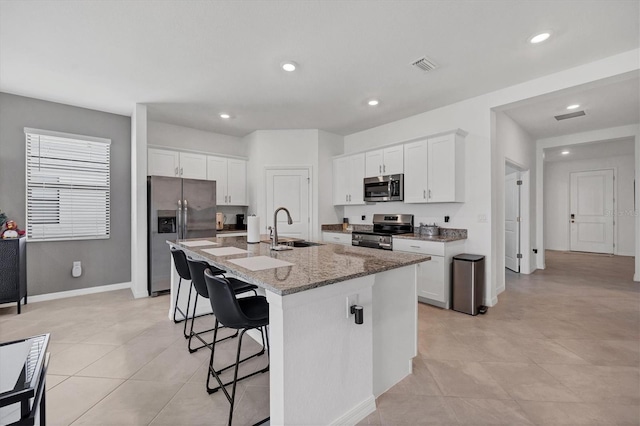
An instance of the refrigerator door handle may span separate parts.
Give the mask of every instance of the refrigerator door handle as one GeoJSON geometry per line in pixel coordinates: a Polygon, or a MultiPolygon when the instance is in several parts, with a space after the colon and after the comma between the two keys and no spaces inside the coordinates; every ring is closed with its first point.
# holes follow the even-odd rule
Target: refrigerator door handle
{"type": "Polygon", "coordinates": [[[186,198],[183,202],[184,209],[183,210],[183,238],[186,239],[187,237],[187,224],[188,214],[187,216],[188,210],[188,204],[186,198]]]}
{"type": "Polygon", "coordinates": [[[182,222],[181,218],[182,214],[182,204],[181,200],[178,200],[177,205],[178,205],[176,217],[177,219],[177,238],[180,239],[182,238],[182,222]]]}

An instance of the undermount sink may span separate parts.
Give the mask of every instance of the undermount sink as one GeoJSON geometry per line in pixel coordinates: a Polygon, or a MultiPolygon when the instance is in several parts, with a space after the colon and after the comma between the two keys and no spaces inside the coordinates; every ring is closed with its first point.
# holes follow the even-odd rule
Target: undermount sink
{"type": "Polygon", "coordinates": [[[316,246],[320,246],[324,244],[314,242],[304,241],[293,241],[291,245],[295,248],[309,247],[316,246]]]}
{"type": "MultiPolygon", "coordinates": [[[[287,246],[295,248],[300,248],[325,245],[324,244],[313,242],[288,238],[283,238],[279,240],[279,246],[287,246]]],[[[262,243],[272,244],[270,240],[261,240],[262,243]]]]}

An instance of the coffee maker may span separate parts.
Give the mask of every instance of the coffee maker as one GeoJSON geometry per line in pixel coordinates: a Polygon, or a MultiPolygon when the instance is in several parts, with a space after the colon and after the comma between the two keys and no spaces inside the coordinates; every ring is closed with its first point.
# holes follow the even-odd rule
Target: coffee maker
{"type": "Polygon", "coordinates": [[[245,218],[245,214],[237,214],[236,217],[236,230],[246,230],[245,218]]]}

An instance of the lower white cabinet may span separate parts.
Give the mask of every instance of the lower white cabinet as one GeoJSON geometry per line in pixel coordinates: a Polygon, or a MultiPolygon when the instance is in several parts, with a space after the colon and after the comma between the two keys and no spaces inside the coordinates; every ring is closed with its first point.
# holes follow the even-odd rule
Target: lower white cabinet
{"type": "Polygon", "coordinates": [[[450,308],[451,298],[451,278],[452,258],[457,255],[465,252],[465,240],[449,242],[441,242],[394,238],[393,241],[393,250],[409,252],[430,255],[431,260],[417,265],[417,293],[419,301],[448,309],[450,308]]]}
{"type": "Polygon", "coordinates": [[[346,245],[351,245],[352,237],[350,233],[327,232],[322,232],[322,237],[324,242],[329,243],[339,244],[346,245]]]}

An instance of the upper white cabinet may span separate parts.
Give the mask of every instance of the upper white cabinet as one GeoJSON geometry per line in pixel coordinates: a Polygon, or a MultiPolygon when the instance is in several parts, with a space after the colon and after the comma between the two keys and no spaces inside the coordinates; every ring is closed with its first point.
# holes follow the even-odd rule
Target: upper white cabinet
{"type": "Polygon", "coordinates": [[[333,201],[334,205],[351,205],[364,204],[364,194],[363,183],[365,172],[365,154],[358,154],[339,158],[333,160],[333,201]]]}
{"type": "Polygon", "coordinates": [[[366,152],[366,162],[365,177],[371,177],[404,173],[404,154],[403,145],[399,145],[373,151],[366,152]]]}
{"type": "Polygon", "coordinates": [[[247,198],[246,160],[210,156],[206,156],[207,174],[206,179],[216,181],[217,193],[216,192],[217,205],[248,205],[247,198]]]}
{"type": "Polygon", "coordinates": [[[207,171],[206,156],[201,154],[189,153],[152,148],[148,148],[148,175],[153,176],[160,176],[177,177],[199,179],[206,179],[207,175],[207,171]]]}
{"type": "Polygon", "coordinates": [[[464,202],[464,163],[465,159],[464,150],[464,135],[457,131],[443,135],[405,144],[404,148],[405,172],[405,203],[430,203],[453,202],[464,202]]]}

